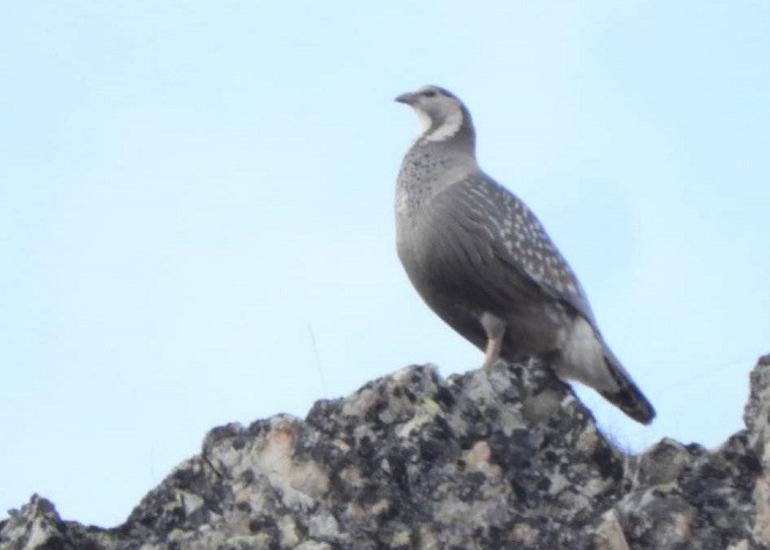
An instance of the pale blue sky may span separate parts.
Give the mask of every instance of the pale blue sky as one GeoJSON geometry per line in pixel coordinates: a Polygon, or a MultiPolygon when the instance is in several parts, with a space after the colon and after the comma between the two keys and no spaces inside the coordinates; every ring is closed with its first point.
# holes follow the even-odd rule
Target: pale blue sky
{"type": "Polygon", "coordinates": [[[770,4],[759,2],[505,2],[339,3],[295,2],[33,2],[7,1],[0,22],[0,298],[0,516],[36,491],[54,500],[64,518],[114,526],[180,461],[196,453],[208,428],[231,421],[247,422],[283,411],[303,416],[316,398],[345,396],[367,381],[412,363],[434,362],[445,376],[479,366],[483,357],[427,310],[410,286],[395,256],[392,202],[397,165],[419,128],[415,116],[392,98],[427,82],[446,86],[465,100],[475,117],[481,165],[534,208],[581,279],[607,339],[658,409],[658,420],[648,429],[627,419],[588,391],[579,392],[613,438],[626,448],[639,450],[665,436],[712,446],[740,427],[749,369],[759,355],[770,352],[770,32],[770,4]]]}

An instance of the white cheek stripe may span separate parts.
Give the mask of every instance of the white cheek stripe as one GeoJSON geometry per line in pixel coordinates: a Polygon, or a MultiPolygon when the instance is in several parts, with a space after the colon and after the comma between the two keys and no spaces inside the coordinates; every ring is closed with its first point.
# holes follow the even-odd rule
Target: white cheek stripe
{"type": "Polygon", "coordinates": [[[453,137],[461,128],[463,121],[463,112],[458,108],[449,115],[442,125],[437,128],[432,132],[423,137],[428,141],[442,141],[453,137]]]}

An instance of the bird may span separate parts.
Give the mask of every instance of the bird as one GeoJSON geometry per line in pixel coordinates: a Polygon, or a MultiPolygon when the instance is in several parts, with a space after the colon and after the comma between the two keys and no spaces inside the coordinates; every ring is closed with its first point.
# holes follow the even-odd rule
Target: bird
{"type": "Polygon", "coordinates": [[[446,88],[430,85],[397,96],[394,100],[412,107],[421,122],[421,131],[403,158],[397,179],[395,199],[396,251],[411,283],[428,306],[453,329],[485,353],[482,368],[488,368],[500,359],[512,362],[534,357],[542,358],[561,380],[575,380],[592,388],[634,420],[648,425],[657,413],[604,340],[582,286],[536,216],[523,201],[484,172],[477,163],[474,126],[467,106],[446,88]]]}

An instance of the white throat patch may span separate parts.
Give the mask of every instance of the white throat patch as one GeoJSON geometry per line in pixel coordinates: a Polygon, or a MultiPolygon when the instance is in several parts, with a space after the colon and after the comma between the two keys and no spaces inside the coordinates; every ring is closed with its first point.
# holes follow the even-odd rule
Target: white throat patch
{"type": "Polygon", "coordinates": [[[431,126],[431,120],[429,116],[419,108],[416,108],[415,111],[421,123],[421,133],[418,139],[423,139],[434,142],[443,141],[453,137],[461,129],[463,122],[463,111],[457,106],[447,117],[442,124],[429,133],[427,133],[431,126]]]}
{"type": "Polygon", "coordinates": [[[427,132],[431,125],[431,120],[429,116],[423,111],[421,109],[415,108],[414,110],[417,115],[421,125],[420,136],[421,136],[427,132]]]}
{"type": "Polygon", "coordinates": [[[462,110],[458,107],[446,118],[443,124],[424,137],[427,141],[443,141],[452,137],[460,130],[463,122],[463,115],[462,110]]]}

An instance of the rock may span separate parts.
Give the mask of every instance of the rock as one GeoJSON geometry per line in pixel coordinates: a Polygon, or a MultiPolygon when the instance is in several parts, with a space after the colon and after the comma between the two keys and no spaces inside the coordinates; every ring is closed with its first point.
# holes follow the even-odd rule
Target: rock
{"type": "Polygon", "coordinates": [[[770,459],[770,452],[766,447],[770,433],[770,355],[765,355],[759,359],[758,364],[750,374],[750,396],[744,412],[744,422],[748,430],[749,443],[753,448],[764,467],[770,459]]]}
{"type": "Polygon", "coordinates": [[[636,457],[619,451],[599,432],[592,417],[568,387],[534,361],[529,364],[497,364],[492,368],[442,379],[433,367],[413,366],[369,383],[345,399],[317,402],[304,421],[282,414],[247,426],[232,424],[216,428],[206,436],[201,454],[182,463],[137,506],[123,525],[109,530],[61,521],[51,503],[37,496],[0,524],[0,547],[13,549],[42,548],[112,549],[270,549],[297,548],[302,550],[563,548],[576,549],[722,549],[745,550],[770,547],[770,482],[764,466],[770,458],[770,356],[761,359],[751,375],[751,394],[745,410],[746,428],[712,451],[666,439],[636,457]]]}
{"type": "Polygon", "coordinates": [[[28,503],[19,510],[11,510],[10,518],[0,523],[0,547],[6,550],[30,550],[35,549],[56,550],[60,549],[85,550],[96,550],[104,547],[100,542],[104,531],[96,528],[85,527],[74,522],[62,522],[52,503],[46,499],[34,494],[28,503]]]}

